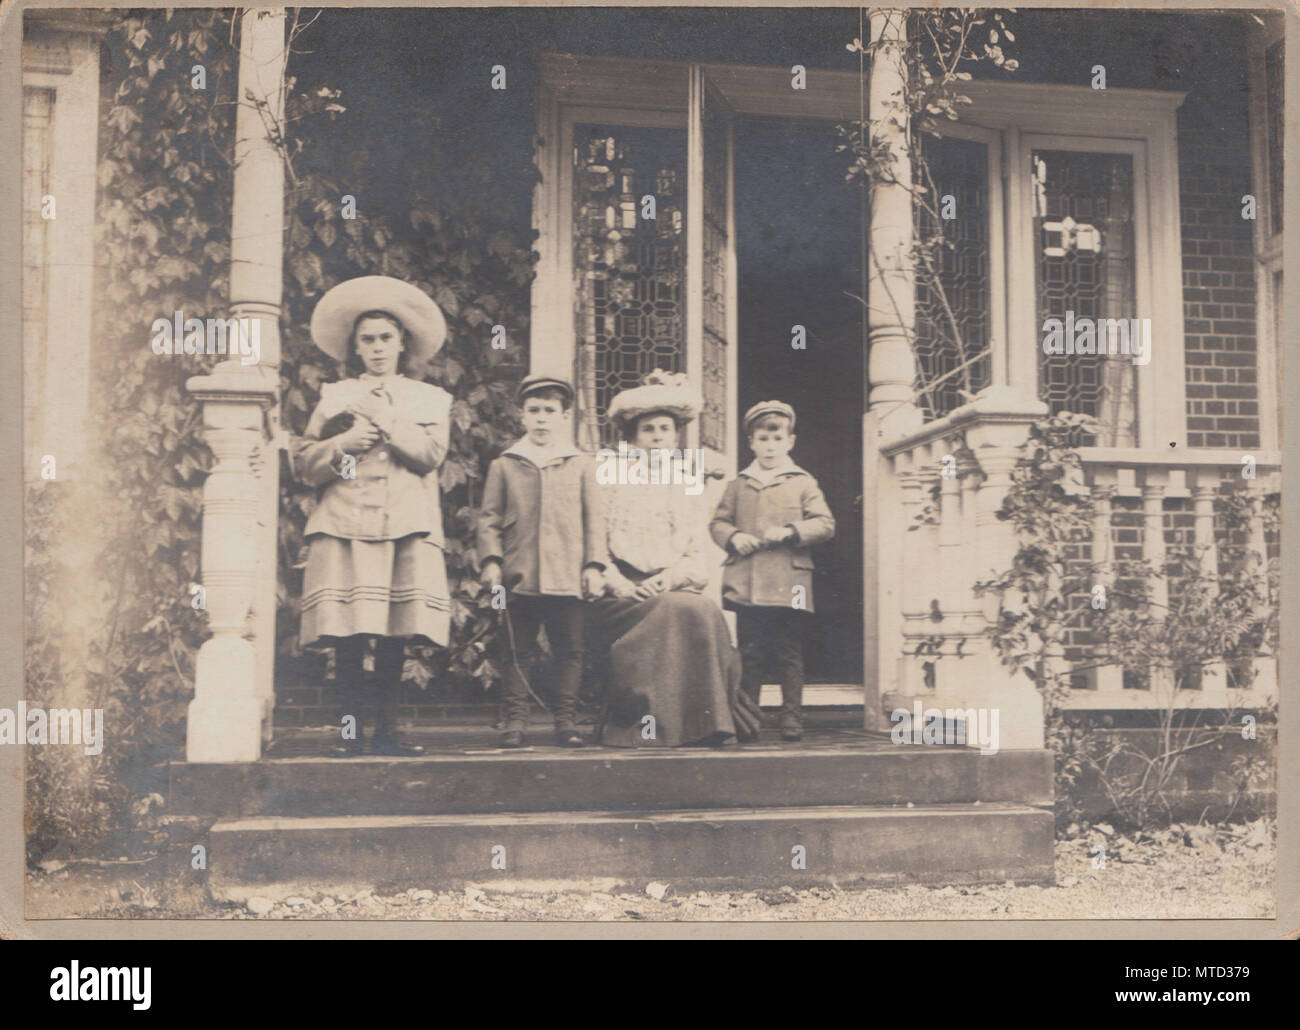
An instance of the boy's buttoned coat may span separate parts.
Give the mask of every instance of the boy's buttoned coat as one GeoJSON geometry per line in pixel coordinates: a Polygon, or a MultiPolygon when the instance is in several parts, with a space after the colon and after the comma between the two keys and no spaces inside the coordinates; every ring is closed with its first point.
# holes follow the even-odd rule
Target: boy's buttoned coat
{"type": "Polygon", "coordinates": [[[491,558],[502,562],[503,585],[514,594],[582,597],[581,574],[586,565],[606,565],[604,523],[592,457],[573,449],[565,450],[538,467],[529,457],[526,449],[515,444],[491,463],[486,480],[478,533],[479,566],[491,558]]]}
{"type": "Polygon", "coordinates": [[[727,551],[723,579],[723,602],[725,607],[750,606],[792,607],[795,586],[803,588],[804,609],[814,612],[812,583],[814,563],[810,547],[834,537],[835,521],[814,476],[794,465],[766,485],[743,471],[727,485],[709,527],[716,545],[727,551]],[[736,532],[744,532],[761,539],[766,528],[792,526],[798,535],[794,541],[774,546],[767,544],[746,558],[736,554],[728,544],[736,532]]]}
{"type": "Polygon", "coordinates": [[[439,387],[404,377],[363,376],[321,385],[321,399],[294,451],[296,475],[304,482],[326,488],[306,524],[305,535],[322,534],[357,540],[391,540],[418,533],[442,547],[444,540],[437,469],[447,454],[451,395],[439,387]],[[319,440],[324,423],[375,391],[383,391],[374,398],[392,401],[379,405],[382,439],[363,454],[353,455],[355,463],[350,469],[345,466],[335,438],[319,440]]]}

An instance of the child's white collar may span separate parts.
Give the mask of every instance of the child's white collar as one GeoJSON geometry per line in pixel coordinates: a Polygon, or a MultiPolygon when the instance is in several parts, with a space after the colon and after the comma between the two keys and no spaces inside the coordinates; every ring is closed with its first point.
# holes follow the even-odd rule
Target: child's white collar
{"type": "Polygon", "coordinates": [[[518,455],[526,459],[539,468],[581,453],[574,445],[565,443],[558,443],[546,448],[540,447],[535,444],[525,435],[503,453],[518,455]]]}
{"type": "Polygon", "coordinates": [[[769,470],[762,468],[756,459],[739,474],[751,477],[765,486],[771,483],[779,476],[790,473],[796,473],[802,471],[787,454],[782,463],[769,470]]]}

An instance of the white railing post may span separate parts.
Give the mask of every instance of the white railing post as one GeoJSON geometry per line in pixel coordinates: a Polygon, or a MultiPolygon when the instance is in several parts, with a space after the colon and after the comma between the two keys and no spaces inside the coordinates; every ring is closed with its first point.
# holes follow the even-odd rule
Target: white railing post
{"type": "MultiPolygon", "coordinates": [[[[1092,587],[1100,586],[1104,593],[1106,606],[1114,603],[1110,595],[1115,579],[1115,551],[1111,533],[1113,501],[1116,491],[1116,476],[1113,469],[1089,469],[1091,498],[1094,508],[1091,538],[1091,563],[1093,567],[1092,587]]],[[[1098,691],[1105,692],[1121,690],[1123,686],[1123,668],[1117,665],[1100,665],[1091,670],[1091,679],[1098,691]]]]}

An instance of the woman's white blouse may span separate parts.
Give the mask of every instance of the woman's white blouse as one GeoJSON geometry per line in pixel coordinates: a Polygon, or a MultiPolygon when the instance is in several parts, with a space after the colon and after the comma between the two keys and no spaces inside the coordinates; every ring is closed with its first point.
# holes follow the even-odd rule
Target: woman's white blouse
{"type": "MultiPolygon", "coordinates": [[[[609,484],[602,486],[608,549],[611,556],[647,575],[669,570],[669,588],[701,591],[708,583],[703,547],[706,530],[703,494],[690,495],[681,483],[648,483],[644,484],[609,484]]],[[[628,580],[611,564],[607,569],[607,579],[616,589],[628,580]]]]}

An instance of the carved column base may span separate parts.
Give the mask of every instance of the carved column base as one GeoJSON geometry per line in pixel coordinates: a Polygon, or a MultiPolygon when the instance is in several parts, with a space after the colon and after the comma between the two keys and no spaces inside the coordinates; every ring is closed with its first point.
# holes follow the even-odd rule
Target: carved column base
{"type": "Polygon", "coordinates": [[[186,761],[191,762],[251,762],[260,758],[266,707],[264,700],[256,695],[254,648],[248,640],[228,637],[212,637],[202,645],[196,659],[196,679],[195,696],[187,708],[186,761]]]}

